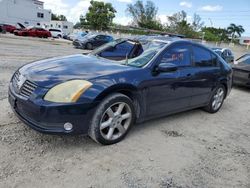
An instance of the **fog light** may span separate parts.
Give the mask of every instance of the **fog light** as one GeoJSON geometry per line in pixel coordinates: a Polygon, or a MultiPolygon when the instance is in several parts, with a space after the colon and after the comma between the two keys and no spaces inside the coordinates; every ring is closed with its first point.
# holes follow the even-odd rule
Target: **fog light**
{"type": "Polygon", "coordinates": [[[67,131],[71,131],[73,127],[74,126],[70,123],[68,122],[64,124],[64,129],[67,131]]]}

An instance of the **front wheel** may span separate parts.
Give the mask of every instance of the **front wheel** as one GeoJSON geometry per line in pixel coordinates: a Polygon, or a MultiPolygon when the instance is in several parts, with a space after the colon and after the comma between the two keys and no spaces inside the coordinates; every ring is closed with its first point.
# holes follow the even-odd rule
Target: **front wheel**
{"type": "Polygon", "coordinates": [[[91,43],[87,43],[86,46],[87,49],[89,50],[93,50],[93,45],[91,43]]]}
{"type": "Polygon", "coordinates": [[[216,91],[214,91],[209,103],[205,108],[206,111],[210,113],[216,113],[221,107],[224,101],[226,94],[226,90],[224,86],[223,85],[219,85],[215,90],[216,91]]]}
{"type": "Polygon", "coordinates": [[[89,136],[97,142],[106,145],[114,144],[122,140],[126,135],[134,122],[135,116],[134,107],[132,102],[130,98],[123,94],[115,93],[105,98],[100,104],[97,108],[90,125],[89,136]]]}

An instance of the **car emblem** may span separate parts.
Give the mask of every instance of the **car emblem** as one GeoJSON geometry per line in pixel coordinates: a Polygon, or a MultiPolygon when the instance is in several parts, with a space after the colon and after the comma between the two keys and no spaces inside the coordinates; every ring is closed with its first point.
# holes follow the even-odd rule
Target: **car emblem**
{"type": "Polygon", "coordinates": [[[26,80],[26,78],[22,75],[20,75],[18,79],[16,84],[18,89],[19,91],[26,80]]]}

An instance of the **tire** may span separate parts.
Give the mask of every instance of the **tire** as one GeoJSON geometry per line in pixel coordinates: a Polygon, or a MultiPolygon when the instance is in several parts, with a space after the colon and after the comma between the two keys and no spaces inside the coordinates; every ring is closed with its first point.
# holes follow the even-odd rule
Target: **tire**
{"type": "Polygon", "coordinates": [[[103,100],[98,106],[94,114],[90,124],[89,132],[89,136],[98,143],[105,145],[115,144],[120,141],[126,136],[129,131],[135,120],[135,112],[134,108],[133,103],[130,98],[125,95],[118,93],[114,93],[103,99],[103,100]]]}
{"type": "Polygon", "coordinates": [[[211,98],[209,104],[203,109],[206,111],[210,113],[214,113],[218,112],[223,104],[226,94],[226,90],[225,85],[224,87],[221,83],[214,91],[211,98]]]}
{"type": "Polygon", "coordinates": [[[60,34],[56,37],[61,38],[62,38],[62,36],[60,34]]]}
{"type": "Polygon", "coordinates": [[[91,43],[87,43],[86,45],[86,49],[91,50],[93,50],[93,45],[91,43]]]}

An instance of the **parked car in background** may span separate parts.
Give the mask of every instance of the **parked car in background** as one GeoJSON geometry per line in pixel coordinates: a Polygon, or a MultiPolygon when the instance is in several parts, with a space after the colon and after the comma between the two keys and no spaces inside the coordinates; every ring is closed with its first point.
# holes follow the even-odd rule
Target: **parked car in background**
{"type": "Polygon", "coordinates": [[[5,30],[3,28],[3,24],[0,24],[0,33],[5,33],[5,30]]]}
{"type": "Polygon", "coordinates": [[[16,31],[16,27],[12,25],[6,24],[1,24],[1,27],[2,31],[9,32],[9,33],[13,33],[14,31],[15,29],[16,31]]]}
{"type": "Polygon", "coordinates": [[[227,48],[219,48],[215,47],[217,48],[212,48],[212,50],[222,57],[227,63],[233,63],[234,61],[234,56],[231,50],[227,48]]]}
{"type": "Polygon", "coordinates": [[[110,60],[90,54],[88,56],[81,54],[57,58],[47,59],[24,65],[14,73],[9,86],[9,102],[13,110],[20,119],[32,128],[40,132],[58,134],[87,134],[97,142],[103,144],[113,144],[123,140],[135,122],[142,122],[154,118],[160,117],[179,112],[202,107],[210,113],[216,113],[221,107],[226,97],[231,92],[232,76],[232,69],[224,60],[211,50],[201,45],[189,41],[170,38],[169,41],[164,40],[161,45],[157,45],[146,49],[137,57],[122,61],[116,61],[110,60]]]}
{"type": "Polygon", "coordinates": [[[89,33],[85,32],[75,32],[77,33],[73,33],[68,35],[64,37],[65,39],[73,41],[77,39],[81,39],[87,35],[89,33]]]}
{"type": "Polygon", "coordinates": [[[62,38],[64,36],[63,32],[59,29],[49,29],[49,33],[50,32],[52,37],[55,38],[62,38]]]}
{"type": "Polygon", "coordinates": [[[100,34],[89,34],[84,37],[80,39],[76,39],[73,41],[73,45],[77,48],[92,50],[104,44],[105,44],[114,40],[112,36],[100,34]]]}
{"type": "Polygon", "coordinates": [[[47,38],[52,36],[50,32],[42,28],[37,27],[34,27],[30,28],[26,28],[19,30],[15,30],[14,33],[15,35],[20,36],[30,36],[34,37],[47,38]]]}
{"type": "Polygon", "coordinates": [[[245,54],[236,60],[234,65],[232,66],[233,70],[233,83],[236,85],[240,85],[248,87],[250,87],[250,54],[245,54]]]}

